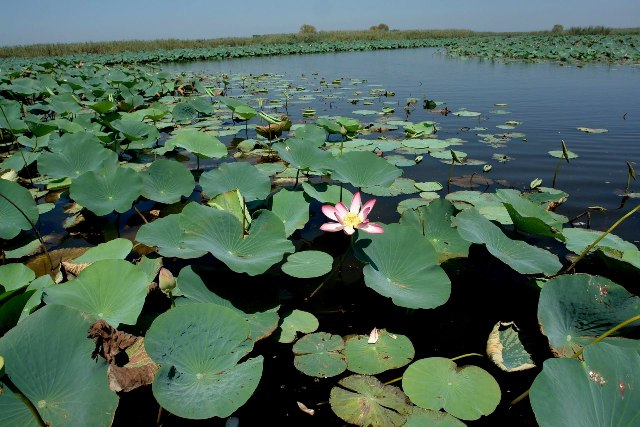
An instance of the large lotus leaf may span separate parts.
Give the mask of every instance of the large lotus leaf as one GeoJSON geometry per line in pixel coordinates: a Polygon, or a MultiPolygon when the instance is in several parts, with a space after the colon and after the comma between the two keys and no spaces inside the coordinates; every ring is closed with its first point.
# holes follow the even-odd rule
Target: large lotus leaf
{"type": "Polygon", "coordinates": [[[327,134],[323,128],[318,126],[314,124],[306,124],[306,125],[299,127],[295,129],[295,138],[299,139],[312,144],[317,147],[321,146],[325,143],[327,134]]]}
{"type": "Polygon", "coordinates": [[[283,223],[277,215],[264,209],[252,223],[248,235],[244,235],[243,226],[233,214],[213,208],[192,203],[186,206],[180,216],[180,225],[185,231],[183,240],[187,246],[195,250],[203,250],[209,252],[224,263],[235,272],[244,272],[250,275],[262,274],[273,265],[282,260],[284,254],[293,252],[293,245],[286,237],[283,223]]]}
{"type": "Polygon", "coordinates": [[[364,152],[351,152],[345,153],[331,161],[327,166],[334,171],[331,175],[333,179],[358,187],[381,186],[389,186],[402,174],[402,170],[392,165],[372,152],[366,151],[364,152]]]}
{"type": "Polygon", "coordinates": [[[347,337],[345,341],[345,348],[343,352],[347,361],[347,369],[355,373],[373,375],[405,366],[412,361],[415,354],[414,346],[409,339],[403,335],[398,335],[390,333],[384,329],[378,330],[377,339],[374,343],[370,343],[370,335],[355,335],[347,337]]]}
{"type": "Polygon", "coordinates": [[[69,113],[73,114],[77,114],[81,111],[81,107],[78,100],[74,94],[67,92],[57,94],[50,96],[47,100],[49,110],[61,115],[64,115],[69,113]]]}
{"type": "Polygon", "coordinates": [[[286,235],[289,236],[298,229],[304,228],[309,219],[309,202],[305,199],[303,191],[291,191],[286,189],[282,189],[273,195],[272,210],[282,221],[284,225],[286,235]]]}
{"type": "Polygon", "coordinates": [[[283,315],[278,336],[278,342],[283,343],[291,343],[296,339],[298,331],[307,334],[308,334],[316,331],[319,326],[319,321],[314,315],[308,312],[300,310],[293,310],[283,315]]]}
{"type": "Polygon", "coordinates": [[[214,417],[227,417],[244,404],[254,392],[262,375],[263,356],[257,357],[238,364],[240,360],[253,349],[253,343],[249,338],[249,327],[245,319],[231,309],[214,304],[200,303],[176,307],[167,311],[154,320],[145,337],[145,349],[152,360],[160,365],[152,386],[154,396],[160,405],[168,411],[180,417],[191,419],[204,419],[214,417]]]}
{"type": "Polygon", "coordinates": [[[450,359],[439,357],[432,357],[419,360],[411,364],[406,370],[403,376],[402,385],[404,391],[414,404],[425,409],[439,410],[443,409],[451,415],[464,420],[478,420],[481,416],[490,414],[495,410],[501,399],[500,387],[494,378],[486,371],[476,366],[467,366],[459,367],[450,359]]]}
{"type": "Polygon", "coordinates": [[[232,213],[240,221],[245,223],[247,227],[250,226],[252,220],[251,215],[247,207],[239,190],[235,189],[220,194],[209,200],[207,204],[218,209],[232,213]]]}
{"type": "Polygon", "coordinates": [[[484,193],[477,191],[464,190],[466,191],[458,191],[449,193],[444,197],[448,200],[459,210],[464,210],[472,207],[476,207],[480,213],[488,219],[504,225],[511,225],[512,221],[508,212],[501,201],[495,193],[484,193]]]}
{"type": "Polygon", "coordinates": [[[249,336],[254,342],[267,337],[276,330],[279,320],[276,308],[261,312],[247,313],[233,306],[231,302],[217,295],[209,289],[198,274],[194,272],[191,266],[187,266],[182,269],[177,279],[177,286],[180,295],[186,297],[186,299],[178,299],[177,305],[188,303],[208,303],[217,304],[231,309],[235,311],[246,319],[250,327],[250,332],[249,336]]]}
{"type": "Polygon", "coordinates": [[[380,197],[388,197],[397,196],[403,194],[409,194],[418,193],[419,190],[416,188],[414,180],[406,178],[396,178],[390,186],[371,186],[362,188],[362,192],[380,197]]]}
{"type": "Polygon", "coordinates": [[[141,226],[136,235],[137,241],[146,245],[156,247],[157,252],[164,257],[176,257],[184,259],[198,258],[204,255],[207,251],[194,248],[184,242],[184,229],[181,227],[179,214],[172,214],[141,226]]]}
{"type": "Polygon", "coordinates": [[[198,116],[198,112],[195,106],[188,102],[178,102],[173,108],[172,113],[173,119],[177,122],[189,122],[194,119],[198,116]]]}
{"type": "Polygon", "coordinates": [[[4,160],[0,164],[0,168],[5,169],[11,169],[18,172],[24,168],[30,165],[37,160],[40,156],[42,152],[36,152],[25,150],[18,150],[4,160]]]}
{"type": "Polygon", "coordinates": [[[98,139],[88,134],[76,134],[87,136],[67,141],[63,144],[56,144],[56,151],[52,152],[43,152],[38,160],[38,170],[42,175],[46,175],[52,178],[75,178],[86,172],[100,170],[106,164],[117,166],[117,154],[111,150],[104,148],[98,139]]]}
{"type": "Polygon", "coordinates": [[[0,219],[0,239],[11,239],[17,236],[21,230],[27,230],[32,228],[32,224],[37,222],[39,214],[36,204],[29,191],[17,183],[0,178],[0,219]]]}
{"type": "Polygon", "coordinates": [[[47,288],[44,299],[46,303],[68,306],[88,314],[92,319],[97,320],[103,319],[116,328],[122,323],[131,325],[135,324],[143,306],[148,290],[149,281],[147,276],[141,269],[126,261],[117,259],[97,261],[80,272],[77,278],[61,285],[47,288]]]}
{"type": "Polygon", "coordinates": [[[183,148],[195,155],[206,158],[222,158],[227,156],[227,147],[214,136],[210,134],[191,129],[186,129],[175,134],[172,138],[165,142],[165,149],[170,150],[179,147],[183,148]]]}
{"type": "Polygon", "coordinates": [[[329,152],[319,149],[313,141],[309,142],[304,140],[290,139],[285,142],[273,144],[272,149],[276,151],[282,160],[287,163],[292,167],[301,170],[320,170],[325,169],[332,156],[329,152]]]}
{"type": "Polygon", "coordinates": [[[564,238],[561,233],[563,224],[569,220],[565,217],[546,210],[541,206],[530,201],[522,196],[517,190],[509,189],[498,189],[496,192],[497,197],[503,202],[516,228],[525,232],[537,235],[557,238],[563,240],[564,238]]]}
{"type": "MultiPolygon", "coordinates": [[[[57,306],[45,306],[25,319],[0,339],[0,353],[4,357],[6,374],[28,399],[35,404],[44,421],[53,426],[110,426],[118,403],[118,396],[109,389],[105,362],[91,360],[90,354],[95,346],[86,336],[90,323],[81,312],[65,307],[57,306]],[[51,350],[55,342],[55,351],[51,350]]],[[[32,415],[24,404],[9,389],[0,383],[3,393],[0,393],[0,426],[33,426],[37,425],[32,415]]]]}
{"type": "Polygon", "coordinates": [[[499,228],[473,208],[469,208],[459,213],[454,219],[461,237],[473,243],[486,245],[487,250],[494,256],[521,274],[532,274],[543,273],[550,276],[563,268],[557,256],[543,249],[530,245],[526,242],[509,239],[499,228]]]}
{"type": "Polygon", "coordinates": [[[182,164],[178,162],[165,159],[160,159],[153,162],[142,176],[143,184],[142,195],[148,199],[163,203],[170,204],[180,201],[181,197],[188,197],[192,192],[195,186],[195,181],[193,176],[189,170],[182,164]]]}
{"type": "Polygon", "coordinates": [[[464,423],[446,412],[423,409],[415,406],[411,414],[410,414],[404,427],[423,427],[427,426],[432,427],[465,427],[464,423]]]}
{"type": "Polygon", "coordinates": [[[125,259],[127,255],[131,252],[133,245],[130,240],[122,238],[117,238],[108,242],[102,243],[95,247],[89,249],[82,255],[72,260],[73,263],[92,263],[100,260],[109,259],[125,259]]]}
{"type": "Polygon", "coordinates": [[[114,211],[123,213],[129,210],[136,199],[141,195],[143,187],[142,179],[138,173],[129,168],[118,167],[114,169],[110,168],[104,168],[98,171],[89,171],[76,178],[72,183],[70,189],[70,197],[79,204],[100,216],[106,215],[114,211]]]}
{"type": "Polygon", "coordinates": [[[0,293],[12,290],[15,290],[27,285],[36,278],[35,272],[25,265],[20,263],[10,263],[12,264],[0,265],[0,293]]]}
{"type": "Polygon", "coordinates": [[[271,190],[271,182],[269,178],[258,171],[256,167],[246,162],[239,162],[235,163],[223,163],[218,168],[203,173],[200,178],[200,184],[204,193],[211,197],[237,188],[244,197],[246,202],[265,199],[269,194],[271,190]]]}
{"type": "Polygon", "coordinates": [[[136,120],[128,118],[122,118],[109,123],[112,127],[120,132],[124,137],[130,141],[136,141],[144,139],[150,136],[159,136],[158,130],[155,126],[136,120]]]}
{"type": "Polygon", "coordinates": [[[410,308],[434,308],[443,304],[448,300],[451,290],[451,282],[442,268],[438,265],[436,252],[432,244],[425,239],[416,239],[415,230],[411,227],[394,224],[386,225],[384,234],[374,234],[358,237],[358,247],[364,252],[370,263],[363,268],[365,284],[384,296],[392,298],[393,303],[399,306],[410,308]]]}
{"type": "Polygon", "coordinates": [[[405,394],[397,387],[383,384],[373,376],[352,375],[339,381],[339,385],[332,388],[330,395],[330,404],[332,409],[340,418],[349,423],[364,427],[373,426],[396,427],[403,426],[412,410],[411,403],[405,394]]]}
{"type": "Polygon", "coordinates": [[[197,97],[193,96],[189,98],[189,102],[198,112],[206,115],[210,115],[214,113],[213,105],[209,98],[210,97],[202,96],[197,97]]]}
{"type": "Polygon", "coordinates": [[[331,271],[333,263],[333,257],[325,252],[312,250],[305,250],[307,251],[297,252],[289,256],[286,261],[281,267],[283,272],[290,276],[298,278],[310,278],[323,276],[331,271]]]}
{"type": "MultiPolygon", "coordinates": [[[[640,312],[640,297],[633,295],[621,286],[603,277],[583,274],[563,275],[550,280],[543,286],[538,303],[538,319],[544,333],[548,338],[553,351],[559,355],[565,357],[572,355],[600,335],[621,322],[636,315],[640,312]]],[[[635,322],[636,328],[640,326],[640,322],[635,322]]]]}
{"type": "MultiPolygon", "coordinates": [[[[566,243],[568,249],[573,252],[579,254],[590,245],[603,235],[604,233],[600,231],[576,228],[568,228],[562,231],[567,240],[566,243]]],[[[598,248],[608,248],[616,251],[623,252],[630,250],[637,250],[637,247],[632,243],[624,240],[613,234],[608,234],[591,250],[595,250],[598,248]]]]}
{"type": "Polygon", "coordinates": [[[470,245],[470,242],[462,238],[455,227],[452,226],[451,219],[454,215],[456,210],[452,204],[446,200],[438,198],[432,201],[429,205],[405,211],[402,215],[400,223],[412,227],[418,232],[427,238],[433,245],[438,255],[438,261],[441,263],[452,258],[467,257],[470,245]]]}
{"type": "Polygon", "coordinates": [[[292,349],[294,354],[294,366],[299,370],[307,375],[317,377],[324,378],[336,376],[345,371],[347,366],[344,355],[341,353],[344,348],[344,342],[342,337],[324,332],[316,332],[303,337],[295,343],[292,349]]]}
{"type": "Polygon", "coordinates": [[[21,119],[22,115],[22,109],[21,104],[17,101],[0,98],[0,129],[5,129],[11,132],[18,133],[26,132],[28,128],[27,124],[21,119]]]}
{"type": "Polygon", "coordinates": [[[321,117],[316,120],[316,125],[319,126],[325,130],[330,134],[346,134],[346,129],[335,121],[326,117],[321,117]]]}
{"type": "Polygon", "coordinates": [[[342,186],[333,185],[329,185],[325,183],[311,184],[303,181],[302,186],[306,194],[318,201],[322,203],[336,204],[341,201],[343,202],[352,200],[353,193],[342,186]]]}
{"type": "Polygon", "coordinates": [[[565,358],[545,360],[542,372],[535,378],[530,391],[530,402],[538,423],[542,427],[554,427],[560,425],[568,425],[586,427],[615,426],[634,426],[638,424],[640,401],[640,395],[637,391],[640,387],[640,346],[637,340],[615,343],[601,342],[585,348],[583,361],[565,358]]]}
{"type": "Polygon", "coordinates": [[[491,361],[504,371],[509,372],[520,371],[533,368],[536,366],[533,362],[530,355],[525,348],[522,341],[520,332],[514,322],[498,322],[492,330],[488,338],[486,351],[491,361]]]}

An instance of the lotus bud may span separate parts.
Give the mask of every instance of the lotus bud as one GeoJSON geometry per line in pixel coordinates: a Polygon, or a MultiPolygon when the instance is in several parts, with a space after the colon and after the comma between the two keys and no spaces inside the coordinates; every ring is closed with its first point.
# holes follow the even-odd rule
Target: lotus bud
{"type": "Polygon", "coordinates": [[[166,268],[162,267],[159,273],[159,289],[166,293],[172,291],[176,286],[176,280],[172,273],[166,268]]]}
{"type": "Polygon", "coordinates": [[[1,355],[0,358],[0,377],[1,379],[4,375],[5,374],[4,359],[1,355]]]}

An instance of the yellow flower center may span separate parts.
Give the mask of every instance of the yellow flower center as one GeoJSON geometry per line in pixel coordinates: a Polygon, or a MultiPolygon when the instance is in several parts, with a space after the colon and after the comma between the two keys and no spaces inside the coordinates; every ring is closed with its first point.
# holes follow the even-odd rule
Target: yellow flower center
{"type": "Polygon", "coordinates": [[[362,222],[358,216],[358,215],[359,214],[350,212],[345,215],[345,216],[342,221],[343,226],[348,227],[354,227],[354,228],[362,222]]]}

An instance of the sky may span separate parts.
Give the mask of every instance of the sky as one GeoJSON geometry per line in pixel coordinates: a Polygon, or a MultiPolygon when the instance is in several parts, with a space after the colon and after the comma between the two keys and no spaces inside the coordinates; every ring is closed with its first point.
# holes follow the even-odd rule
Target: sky
{"type": "Polygon", "coordinates": [[[598,25],[617,28],[640,26],[640,1],[636,0],[351,0],[226,0],[0,0],[0,46],[35,44],[144,39],[201,39],[250,36],[255,34],[296,33],[304,23],[312,25],[319,31],[367,29],[380,23],[385,23],[392,29],[461,29],[504,32],[550,30],[554,24],[562,24],[565,28],[598,25]]]}

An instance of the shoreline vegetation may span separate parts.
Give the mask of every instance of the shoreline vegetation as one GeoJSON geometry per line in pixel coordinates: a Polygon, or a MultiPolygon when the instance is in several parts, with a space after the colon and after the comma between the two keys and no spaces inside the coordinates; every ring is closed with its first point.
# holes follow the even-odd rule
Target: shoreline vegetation
{"type": "MultiPolygon", "coordinates": [[[[477,32],[469,30],[455,29],[431,30],[389,30],[384,23],[367,30],[339,31],[317,31],[312,25],[304,24],[298,33],[257,35],[245,37],[202,39],[176,39],[130,40],[95,42],[39,44],[0,47],[0,58],[59,57],[86,54],[106,55],[130,52],[165,51],[184,49],[206,49],[244,47],[328,43],[368,41],[411,41],[422,40],[443,41],[447,39],[479,39],[493,37],[502,37],[509,38],[523,36],[622,35],[640,35],[640,28],[612,28],[600,26],[574,27],[564,30],[561,25],[554,26],[552,30],[531,32],[477,32]]],[[[433,43],[433,47],[445,47],[443,43],[433,43]]]]}

